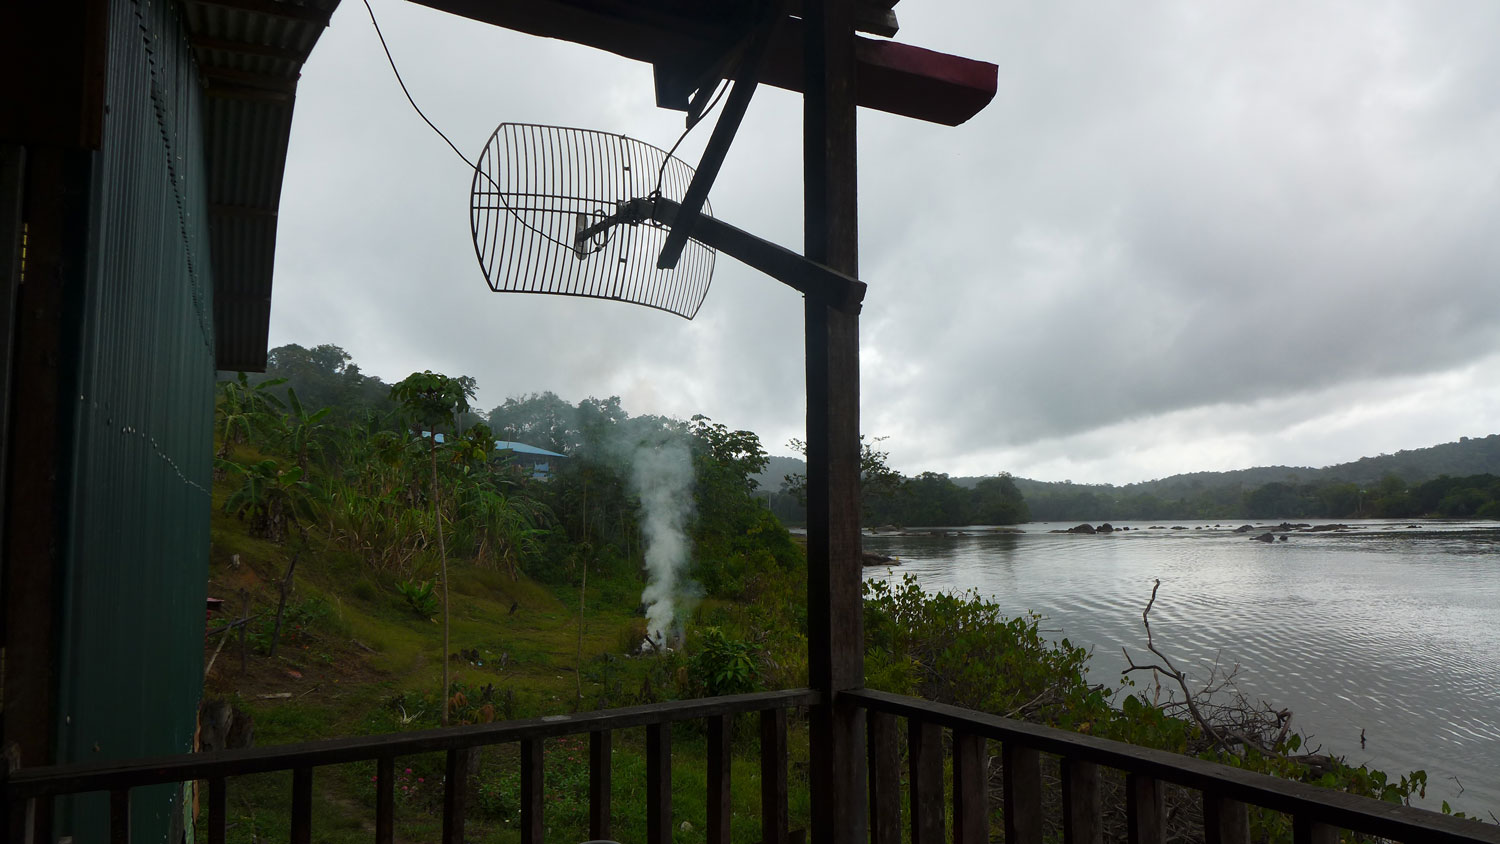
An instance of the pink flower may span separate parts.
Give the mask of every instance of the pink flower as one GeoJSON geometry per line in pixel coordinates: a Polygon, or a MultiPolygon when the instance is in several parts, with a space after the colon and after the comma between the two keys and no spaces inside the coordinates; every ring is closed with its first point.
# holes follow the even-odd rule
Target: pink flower
{"type": "Polygon", "coordinates": [[[371,778],[371,782],[378,782],[378,776],[372,776],[371,778]]]}
{"type": "Polygon", "coordinates": [[[422,777],[418,777],[417,780],[418,783],[422,783],[426,780],[422,777]]]}
{"type": "Polygon", "coordinates": [[[406,768],[404,772],[407,774],[409,774],[413,773],[412,769],[408,767],[409,768],[406,768]]]}
{"type": "Polygon", "coordinates": [[[408,790],[409,790],[407,786],[402,786],[402,789],[403,793],[408,792],[408,790]]]}

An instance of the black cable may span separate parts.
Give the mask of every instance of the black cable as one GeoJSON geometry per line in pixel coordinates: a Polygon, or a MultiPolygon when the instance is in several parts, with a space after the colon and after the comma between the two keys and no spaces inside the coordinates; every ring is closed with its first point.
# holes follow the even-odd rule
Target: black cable
{"type": "Polygon", "coordinates": [[[425,114],[417,104],[410,93],[395,63],[371,6],[368,0],[363,0],[389,64],[405,96],[416,112],[433,131],[438,134],[460,159],[473,170],[479,172],[478,166],[469,160],[447,136],[425,114]]]}

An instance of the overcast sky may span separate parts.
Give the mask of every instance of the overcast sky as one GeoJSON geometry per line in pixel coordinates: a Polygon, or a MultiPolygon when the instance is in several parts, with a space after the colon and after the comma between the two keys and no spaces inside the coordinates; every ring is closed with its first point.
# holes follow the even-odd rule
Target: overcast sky
{"type": "MultiPolygon", "coordinates": [[[[870,285],[861,322],[863,430],[885,440],[897,469],[1121,483],[1192,471],[1279,464],[1319,466],[1500,431],[1500,50],[1500,3],[1476,2],[987,2],[911,0],[898,6],[901,41],[999,63],[999,94],[981,114],[957,129],[860,111],[861,277],[870,285]]],[[[618,395],[632,414],[704,415],[757,432],[774,454],[803,430],[802,303],[797,294],[722,256],[707,301],[694,321],[623,303],[489,292],[474,255],[468,220],[470,172],[401,97],[361,1],[345,0],[303,72],[282,199],[270,344],[340,344],[367,372],[392,381],[423,368],[478,378],[480,407],[545,389],[571,400],[618,395]]],[[[606,129],[668,148],[682,129],[681,114],[655,109],[650,67],[576,45],[519,35],[395,0],[371,0],[402,72],[422,108],[472,158],[502,121],[606,129]]],[[[717,217],[791,248],[801,248],[800,95],[760,89],[711,196],[717,217]]],[[[696,164],[710,128],[703,124],[678,154],[696,164]]]]}

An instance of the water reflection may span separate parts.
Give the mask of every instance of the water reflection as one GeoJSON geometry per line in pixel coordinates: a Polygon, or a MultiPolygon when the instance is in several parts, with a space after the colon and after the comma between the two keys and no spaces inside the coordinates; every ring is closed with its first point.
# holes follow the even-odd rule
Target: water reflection
{"type": "Polygon", "coordinates": [[[1020,535],[970,528],[925,535],[866,536],[865,548],[901,558],[901,566],[867,568],[866,577],[895,578],[910,574],[929,589],[977,591],[1013,613],[1030,610],[1050,619],[1044,626],[1095,649],[1092,677],[1113,685],[1125,661],[1120,649],[1145,650],[1140,614],[1158,577],[1163,584],[1151,620],[1159,642],[1182,668],[1204,678],[1215,662],[1239,666],[1240,690],[1294,710],[1296,727],[1328,751],[1396,773],[1424,767],[1429,773],[1429,805],[1445,800],[1469,812],[1500,811],[1500,530],[1493,522],[1351,523],[1352,530],[1293,534],[1288,542],[1254,543],[1230,525],[1178,521],[1158,528],[1092,536],[1048,533],[1071,525],[1028,524],[1020,535]]]}

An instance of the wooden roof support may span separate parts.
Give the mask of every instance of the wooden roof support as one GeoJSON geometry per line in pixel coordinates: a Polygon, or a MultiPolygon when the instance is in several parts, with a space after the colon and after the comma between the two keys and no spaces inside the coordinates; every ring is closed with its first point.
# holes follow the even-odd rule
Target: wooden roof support
{"type": "MultiPolygon", "coordinates": [[[[622,3],[605,0],[533,0],[501,3],[494,0],[411,0],[427,7],[530,34],[575,42],[648,63],[675,66],[685,56],[704,55],[736,40],[728,23],[708,17],[688,18],[650,2],[622,3]]],[[[998,68],[993,64],[955,56],[892,41],[853,36],[857,105],[946,125],[959,125],[977,113],[995,96],[998,68]]],[[[796,92],[805,91],[801,58],[806,26],[803,18],[788,17],[777,26],[760,82],[796,92]]]]}
{"type": "MultiPolygon", "coordinates": [[[[858,313],[839,309],[825,297],[809,294],[806,299],[808,643],[810,686],[824,694],[823,703],[811,709],[810,750],[812,805],[810,840],[827,844],[864,844],[867,840],[867,762],[864,711],[839,695],[865,685],[860,516],[859,367],[858,313]]],[[[857,131],[856,124],[857,66],[853,0],[828,0],[806,3],[804,82],[804,247],[807,258],[858,279],[857,131]]]]}

